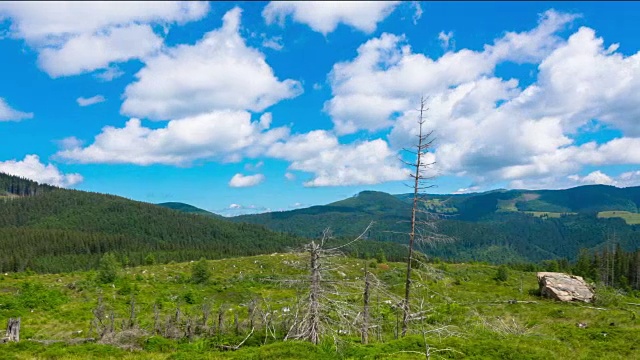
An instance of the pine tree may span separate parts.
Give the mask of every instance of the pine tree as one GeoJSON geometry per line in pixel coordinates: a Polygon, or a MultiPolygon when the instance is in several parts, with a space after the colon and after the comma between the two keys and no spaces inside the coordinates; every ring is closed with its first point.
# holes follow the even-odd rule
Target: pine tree
{"type": "Polygon", "coordinates": [[[113,253],[106,253],[101,259],[99,264],[98,271],[97,280],[101,283],[111,283],[115,281],[118,275],[120,265],[117,260],[113,253]]]}

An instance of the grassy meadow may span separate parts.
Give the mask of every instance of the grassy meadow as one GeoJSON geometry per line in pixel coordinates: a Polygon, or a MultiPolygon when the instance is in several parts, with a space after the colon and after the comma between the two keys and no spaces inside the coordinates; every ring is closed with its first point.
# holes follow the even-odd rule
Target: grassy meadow
{"type": "Polygon", "coordinates": [[[636,225],[640,224],[640,213],[634,213],[626,211],[603,211],[598,213],[598,218],[622,218],[629,225],[636,225]]]}
{"type": "MultiPolygon", "coordinates": [[[[336,281],[341,292],[339,299],[356,307],[363,303],[359,289],[365,264],[384,286],[385,291],[371,292],[371,315],[377,326],[370,331],[370,344],[362,345],[358,331],[347,329],[326,337],[318,346],[299,340],[282,341],[296,313],[296,300],[305,297],[304,281],[307,258],[305,254],[273,254],[259,256],[207,261],[211,276],[206,283],[196,284],[191,281],[192,263],[177,263],[121,269],[118,277],[112,284],[98,284],[95,272],[35,275],[27,273],[9,273],[0,275],[0,322],[19,315],[22,320],[21,343],[0,344],[0,359],[355,359],[425,359],[425,338],[429,345],[432,358],[461,359],[640,359],[640,305],[640,299],[605,288],[598,289],[596,304],[563,303],[539,298],[535,273],[508,270],[507,281],[496,281],[497,267],[480,264],[452,264],[444,263],[424,265],[415,271],[413,311],[423,302],[420,319],[412,323],[410,334],[396,339],[399,312],[394,302],[404,291],[405,264],[339,257],[325,279],[336,281]],[[114,327],[118,333],[129,319],[132,297],[134,301],[136,331],[123,332],[121,337],[102,343],[80,343],[79,339],[96,336],[91,324],[100,296],[108,314],[115,314],[114,327]],[[202,322],[203,309],[211,309],[206,325],[216,329],[208,335],[196,335],[190,338],[172,339],[152,334],[156,317],[163,323],[175,319],[177,307],[180,311],[179,328],[202,322]],[[236,351],[225,351],[220,347],[237,345],[246,338],[246,342],[236,351]],[[257,309],[251,336],[250,309],[257,309]],[[60,342],[45,344],[36,340],[65,340],[60,342]],[[291,286],[285,280],[293,279],[303,283],[291,286]]],[[[329,307],[327,312],[340,311],[329,307]]]]}

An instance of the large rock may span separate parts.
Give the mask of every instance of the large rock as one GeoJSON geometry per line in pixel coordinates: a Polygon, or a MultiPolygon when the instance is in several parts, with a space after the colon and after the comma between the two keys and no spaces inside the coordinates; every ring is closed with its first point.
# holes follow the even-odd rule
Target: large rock
{"type": "Polygon", "coordinates": [[[551,272],[538,272],[537,276],[540,289],[541,295],[561,301],[580,301],[589,303],[593,300],[594,296],[593,288],[588,284],[584,280],[582,277],[563,273],[551,272]]]}

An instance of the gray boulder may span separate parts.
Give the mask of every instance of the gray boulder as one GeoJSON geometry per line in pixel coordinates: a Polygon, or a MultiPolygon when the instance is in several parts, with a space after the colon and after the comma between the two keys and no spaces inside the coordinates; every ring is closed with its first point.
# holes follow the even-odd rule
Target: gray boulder
{"type": "Polygon", "coordinates": [[[593,301],[594,296],[594,292],[592,287],[584,281],[583,277],[563,273],[551,272],[538,272],[537,277],[540,289],[541,295],[547,297],[562,301],[580,301],[588,303],[593,301]]]}

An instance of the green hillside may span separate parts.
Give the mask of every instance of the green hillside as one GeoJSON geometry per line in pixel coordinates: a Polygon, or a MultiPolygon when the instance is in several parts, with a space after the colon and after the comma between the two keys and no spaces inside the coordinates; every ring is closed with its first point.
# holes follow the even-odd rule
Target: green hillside
{"type": "MultiPolygon", "coordinates": [[[[10,201],[0,201],[0,272],[31,270],[39,272],[57,272],[92,269],[96,267],[101,256],[108,252],[116,253],[120,261],[132,265],[144,264],[149,256],[158,262],[195,260],[204,257],[211,259],[224,257],[254,255],[286,250],[299,244],[305,240],[298,236],[271,231],[259,225],[233,223],[218,216],[202,216],[200,212],[185,214],[184,209],[198,209],[183,205],[180,211],[116,196],[55,188],[0,174],[0,184],[13,184],[4,187],[8,191],[26,194],[22,196],[14,195],[10,201]],[[23,192],[24,188],[37,190],[23,192]]],[[[405,248],[394,243],[369,243],[368,249],[356,247],[352,250],[363,254],[367,249],[375,253],[382,250],[392,258],[402,258],[405,248]]]]}
{"type": "Polygon", "coordinates": [[[223,218],[223,216],[213,213],[208,211],[188,204],[177,202],[164,202],[166,203],[161,203],[155,204],[159,206],[164,207],[186,213],[201,215],[206,216],[219,218],[223,218]]]}
{"type": "MultiPolygon", "coordinates": [[[[208,261],[206,265],[212,274],[207,282],[199,284],[190,281],[193,264],[185,263],[121,268],[114,283],[100,284],[93,272],[46,275],[11,274],[0,277],[0,321],[19,316],[22,320],[20,343],[0,344],[0,359],[191,359],[291,359],[424,359],[425,338],[434,353],[448,359],[637,359],[640,352],[637,335],[640,331],[638,300],[603,287],[596,287],[598,299],[595,304],[563,303],[538,297],[535,273],[506,269],[506,281],[496,281],[497,268],[491,266],[468,264],[438,264],[416,270],[414,284],[414,310],[419,311],[422,302],[423,315],[412,322],[408,336],[396,338],[398,309],[390,299],[402,294],[405,265],[401,263],[380,263],[369,261],[369,269],[387,290],[372,294],[370,344],[362,345],[358,330],[344,325],[333,308],[322,309],[334,322],[336,345],[330,334],[317,347],[300,340],[282,340],[296,318],[297,300],[305,296],[304,286],[282,286],[285,280],[306,278],[305,265],[309,256],[301,254],[277,254],[208,261]],[[98,343],[81,343],[82,339],[98,337],[94,314],[101,314],[106,327],[113,325],[113,333],[98,343]],[[225,351],[220,347],[239,344],[247,339],[237,351],[225,351]],[[130,314],[132,307],[136,311],[133,321],[130,314]],[[104,305],[100,313],[99,297],[104,305]]],[[[334,269],[326,275],[339,278],[337,290],[346,294],[339,299],[358,308],[362,306],[362,278],[363,260],[337,257],[334,269]]]]}
{"type": "MultiPolygon", "coordinates": [[[[538,262],[542,260],[562,258],[575,259],[580,248],[600,249],[613,233],[623,248],[631,251],[640,247],[640,226],[628,226],[629,216],[611,217],[596,216],[598,210],[615,208],[634,209],[639,199],[640,187],[622,189],[609,186],[584,186],[572,189],[534,191],[516,190],[499,190],[483,193],[452,195],[423,195],[428,211],[440,214],[442,220],[438,222],[438,231],[451,237],[455,241],[433,247],[428,246],[422,247],[429,256],[458,261],[487,261],[495,263],[512,262],[538,262]]],[[[391,195],[379,192],[362,192],[356,196],[327,205],[289,211],[239,216],[231,220],[264,225],[270,229],[308,237],[317,236],[329,225],[337,235],[352,236],[360,233],[371,220],[377,222],[368,235],[373,239],[406,244],[409,222],[412,194],[391,195]]]]}
{"type": "Polygon", "coordinates": [[[25,195],[0,203],[0,271],[19,271],[29,268],[36,271],[52,272],[77,270],[94,268],[102,254],[111,251],[117,253],[120,259],[133,265],[142,263],[150,253],[158,262],[179,261],[197,259],[203,256],[214,258],[265,253],[283,250],[300,242],[298,237],[271,232],[260,226],[236,224],[214,218],[177,212],[160,206],[130,200],[116,196],[61,189],[41,185],[11,176],[0,174],[0,182],[8,192],[25,195]],[[37,189],[28,192],[22,189],[37,189]]]}

